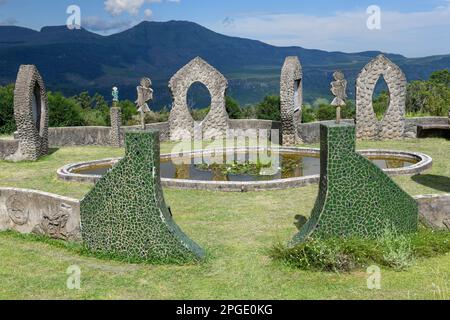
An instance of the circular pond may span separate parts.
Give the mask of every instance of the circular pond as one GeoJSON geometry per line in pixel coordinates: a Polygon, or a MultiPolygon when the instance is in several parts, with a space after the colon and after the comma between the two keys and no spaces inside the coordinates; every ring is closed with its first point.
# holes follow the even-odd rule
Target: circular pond
{"type": "MultiPolygon", "coordinates": [[[[183,189],[197,189],[223,191],[241,191],[272,190],[299,187],[318,182],[320,173],[320,150],[316,149],[296,148],[280,148],[274,149],[252,148],[239,148],[235,149],[205,150],[196,151],[188,154],[162,154],[160,169],[162,186],[183,189]]],[[[374,163],[390,175],[412,175],[420,173],[432,167],[432,159],[424,154],[409,152],[378,150],[365,150],[358,152],[374,163]]],[[[63,180],[95,183],[121,159],[106,159],[96,161],[73,164],[68,165],[58,170],[58,177],[63,180]]]]}

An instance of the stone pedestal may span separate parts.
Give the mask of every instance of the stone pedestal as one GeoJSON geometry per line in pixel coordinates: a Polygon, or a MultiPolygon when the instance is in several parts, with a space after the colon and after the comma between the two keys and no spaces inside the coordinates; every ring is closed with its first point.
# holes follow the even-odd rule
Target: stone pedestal
{"type": "Polygon", "coordinates": [[[372,162],[355,152],[355,126],[346,124],[330,124],[321,126],[321,173],[319,194],[310,219],[293,241],[294,244],[301,242],[310,237],[318,238],[347,237],[377,238],[383,235],[386,229],[394,230],[399,233],[411,233],[417,230],[419,213],[416,201],[399,187],[394,181],[372,162]]]}
{"type": "Polygon", "coordinates": [[[121,147],[121,130],[122,116],[120,107],[117,107],[115,103],[114,105],[110,111],[111,125],[110,142],[112,147],[121,147]]]}

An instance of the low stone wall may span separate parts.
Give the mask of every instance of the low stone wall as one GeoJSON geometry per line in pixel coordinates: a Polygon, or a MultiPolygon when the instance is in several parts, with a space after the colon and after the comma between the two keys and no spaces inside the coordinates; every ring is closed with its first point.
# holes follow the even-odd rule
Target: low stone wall
{"type": "MultiPolygon", "coordinates": [[[[162,142],[166,142],[170,140],[170,133],[169,122],[161,122],[163,123],[158,123],[146,124],[146,129],[149,130],[156,130],[160,132],[160,139],[162,142]]],[[[127,126],[121,128],[122,133],[121,137],[123,145],[124,145],[124,133],[132,131],[141,130],[141,126],[127,126]]]]}
{"type": "MultiPolygon", "coordinates": [[[[62,128],[49,128],[49,146],[54,147],[81,146],[95,145],[98,146],[108,146],[111,144],[110,127],[66,127],[62,128]]],[[[266,120],[244,119],[242,120],[229,120],[230,129],[237,130],[237,135],[239,135],[239,130],[267,130],[269,139],[271,139],[271,130],[281,130],[281,122],[266,120]]],[[[448,125],[448,117],[422,117],[420,118],[410,118],[406,119],[406,125],[405,138],[417,138],[417,125],[448,125]]],[[[317,122],[300,124],[298,128],[298,134],[304,143],[318,143],[320,134],[320,125],[334,122],[332,121],[317,122]]],[[[160,131],[161,141],[169,141],[170,137],[169,122],[161,122],[163,123],[146,124],[147,129],[160,131]]],[[[5,158],[1,155],[9,153],[15,147],[15,143],[7,140],[0,140],[0,158],[5,158]]],[[[140,130],[140,126],[129,126],[121,128],[121,138],[122,144],[124,139],[124,133],[135,130],[140,130]]],[[[345,123],[354,124],[354,120],[350,119],[346,119],[341,122],[345,123]]],[[[278,143],[278,141],[273,142],[278,143]]]]}
{"type": "Polygon", "coordinates": [[[62,128],[49,128],[49,145],[52,147],[83,146],[95,145],[96,146],[106,146],[110,144],[110,127],[66,127],[62,128]]]}
{"type": "MultiPolygon", "coordinates": [[[[320,121],[322,122],[303,123],[298,126],[298,134],[304,143],[309,144],[314,143],[318,143],[320,140],[320,128],[321,124],[330,124],[336,122],[334,121],[320,121]]],[[[355,123],[353,119],[346,119],[341,121],[343,123],[353,124],[355,123]]]]}
{"type": "Polygon", "coordinates": [[[415,197],[415,198],[419,204],[420,216],[422,222],[429,227],[439,230],[450,230],[450,194],[443,194],[441,195],[424,195],[415,197]]]}
{"type": "Polygon", "coordinates": [[[234,137],[248,136],[248,132],[246,133],[247,130],[267,130],[267,138],[274,143],[279,144],[281,141],[281,122],[267,120],[249,119],[236,120],[230,119],[229,124],[229,129],[234,130],[234,137]],[[279,133],[277,137],[272,136],[272,130],[278,130],[279,133]],[[272,140],[275,139],[276,141],[272,140]]]}
{"type": "Polygon", "coordinates": [[[75,241],[81,240],[80,223],[80,205],[78,200],[38,191],[22,189],[8,188],[0,188],[0,231],[12,230],[22,233],[44,235],[56,239],[75,241]]]}
{"type": "Polygon", "coordinates": [[[0,142],[0,160],[3,159],[7,159],[15,154],[19,148],[19,140],[13,140],[1,139],[0,142]]]}
{"type": "Polygon", "coordinates": [[[404,136],[407,138],[417,138],[417,126],[422,125],[448,125],[449,123],[449,118],[447,117],[419,117],[417,118],[408,118],[406,119],[405,130],[404,136]]]}

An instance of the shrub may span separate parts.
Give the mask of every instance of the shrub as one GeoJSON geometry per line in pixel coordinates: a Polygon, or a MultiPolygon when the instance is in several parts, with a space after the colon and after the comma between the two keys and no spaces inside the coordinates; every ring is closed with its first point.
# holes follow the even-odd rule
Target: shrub
{"type": "Polygon", "coordinates": [[[61,93],[57,92],[55,93],[49,92],[48,95],[49,119],[49,127],[61,127],[80,126],[84,126],[86,123],[82,116],[82,109],[80,105],[73,99],[69,98],[65,98],[61,93]]]}
{"type": "Polygon", "coordinates": [[[384,233],[382,237],[378,240],[380,244],[383,249],[383,260],[384,264],[394,269],[399,270],[403,270],[407,268],[413,264],[415,259],[414,256],[411,243],[411,237],[407,237],[404,235],[398,235],[389,228],[386,228],[384,233]]]}
{"type": "Polygon", "coordinates": [[[388,229],[379,240],[371,240],[359,238],[343,239],[336,238],[330,239],[311,239],[293,247],[289,247],[283,244],[277,244],[269,250],[270,257],[291,267],[311,271],[340,272],[347,272],[375,264],[396,270],[403,270],[413,265],[417,259],[434,257],[440,255],[450,253],[450,232],[436,231],[421,227],[417,233],[409,235],[398,235],[388,229]]]}
{"type": "Polygon", "coordinates": [[[0,86],[0,134],[11,134],[16,130],[16,126],[14,116],[14,106],[13,108],[14,100],[14,85],[12,84],[4,87],[0,86]]]}
{"type": "Polygon", "coordinates": [[[230,119],[241,119],[243,115],[242,114],[242,110],[237,101],[231,97],[230,96],[226,96],[226,109],[230,119]]]}
{"type": "Polygon", "coordinates": [[[281,121],[280,104],[280,97],[278,96],[266,96],[263,101],[256,106],[256,115],[258,119],[267,120],[277,121],[281,121]]]}

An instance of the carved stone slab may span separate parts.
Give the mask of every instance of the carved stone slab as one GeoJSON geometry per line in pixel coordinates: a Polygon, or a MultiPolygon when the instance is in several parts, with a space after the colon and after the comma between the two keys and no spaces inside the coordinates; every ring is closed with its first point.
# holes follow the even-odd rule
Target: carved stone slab
{"type": "Polygon", "coordinates": [[[0,188],[0,231],[13,230],[18,232],[27,234],[31,233],[48,236],[54,239],[73,241],[77,241],[81,240],[80,224],[80,212],[78,200],[64,197],[43,192],[30,190],[9,188],[0,188]]]}

